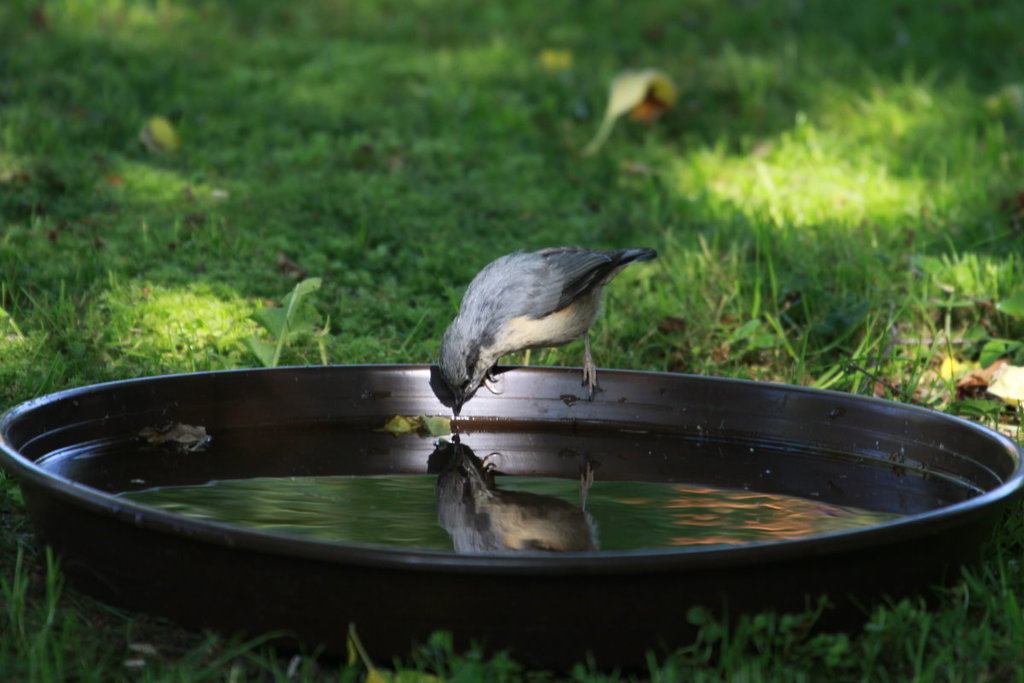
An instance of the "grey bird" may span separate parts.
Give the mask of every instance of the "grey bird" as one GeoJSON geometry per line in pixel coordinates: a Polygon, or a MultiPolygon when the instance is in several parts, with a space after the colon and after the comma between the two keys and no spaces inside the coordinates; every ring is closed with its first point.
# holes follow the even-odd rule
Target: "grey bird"
{"type": "Polygon", "coordinates": [[[500,257],[482,269],[470,283],[464,295],[457,315],[444,334],[441,345],[439,364],[440,372],[454,396],[454,411],[457,416],[462,406],[475,392],[501,357],[522,350],[560,346],[584,337],[583,381],[591,399],[597,386],[596,369],[592,358],[588,333],[599,312],[603,287],[628,264],[656,258],[656,250],[646,248],[595,251],[577,247],[556,247],[529,253],[518,252],[500,257]]]}
{"type": "Polygon", "coordinates": [[[456,552],[461,553],[577,552],[598,550],[596,524],[586,510],[588,493],[594,481],[594,468],[588,462],[580,471],[579,504],[575,505],[558,497],[522,491],[501,490],[495,483],[495,471],[488,462],[497,452],[481,460],[467,446],[457,443],[440,442],[428,462],[444,461],[436,486],[439,524],[450,534],[456,552]]]}

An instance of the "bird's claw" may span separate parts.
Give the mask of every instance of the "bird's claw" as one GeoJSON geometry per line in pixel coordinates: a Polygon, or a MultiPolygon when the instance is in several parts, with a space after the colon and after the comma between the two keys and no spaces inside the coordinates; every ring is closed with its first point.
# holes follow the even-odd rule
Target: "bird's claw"
{"type": "Polygon", "coordinates": [[[502,385],[501,375],[495,375],[489,372],[484,378],[482,383],[492,394],[499,395],[504,394],[504,389],[502,385]]]}
{"type": "Polygon", "coordinates": [[[592,357],[589,340],[589,334],[584,336],[584,343],[585,349],[583,367],[583,380],[582,384],[586,386],[588,390],[588,400],[593,400],[595,394],[598,389],[597,382],[597,370],[592,357]]]}
{"type": "Polygon", "coordinates": [[[586,503],[589,491],[594,481],[594,468],[588,459],[580,469],[580,473],[579,506],[581,511],[585,511],[586,503]]]}

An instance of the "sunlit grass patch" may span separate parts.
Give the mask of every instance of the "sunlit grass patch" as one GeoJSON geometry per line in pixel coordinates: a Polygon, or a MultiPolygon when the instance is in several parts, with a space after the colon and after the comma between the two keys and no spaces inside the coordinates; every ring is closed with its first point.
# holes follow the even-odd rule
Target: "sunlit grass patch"
{"type": "Polygon", "coordinates": [[[721,211],[740,211],[750,219],[760,220],[766,217],[778,224],[812,226],[824,223],[854,225],[868,219],[888,220],[913,215],[925,198],[924,180],[895,178],[884,165],[865,159],[851,159],[831,149],[834,139],[815,130],[798,128],[748,155],[741,156],[728,153],[721,147],[698,151],[678,161],[674,169],[674,179],[681,194],[693,198],[707,198],[709,205],[721,211]]]}
{"type": "Polygon", "coordinates": [[[64,368],[62,359],[54,356],[47,347],[47,335],[37,332],[23,335],[4,328],[3,321],[0,321],[0,402],[8,403],[44,393],[52,388],[52,383],[64,368]]]}
{"type": "Polygon", "coordinates": [[[101,296],[98,307],[102,317],[95,329],[100,330],[101,344],[111,363],[126,370],[137,368],[146,372],[168,372],[222,369],[251,364],[242,341],[256,332],[256,325],[249,317],[257,307],[255,302],[217,290],[207,284],[173,287],[132,282],[116,286],[101,296]]]}
{"type": "MultiPolygon", "coordinates": [[[[0,323],[0,404],[11,404],[60,389],[127,377],[257,365],[241,341],[258,330],[250,315],[262,301],[281,301],[297,280],[279,256],[324,284],[311,303],[330,331],[287,339],[281,364],[431,362],[466,285],[481,266],[509,251],[563,244],[600,248],[650,246],[660,258],[627,270],[608,286],[604,313],[593,328],[594,357],[601,367],[690,372],[826,387],[958,412],[956,378],[997,354],[1024,366],[1024,232],[1024,41],[1017,40],[1024,13],[1020,0],[888,3],[655,1],[524,4],[449,0],[308,0],[296,4],[249,0],[14,0],[0,4],[0,150],[0,304],[17,327],[0,323]],[[598,155],[582,160],[577,153],[595,131],[609,80],[620,69],[661,69],[679,85],[678,105],[653,125],[622,124],[598,155]],[[147,151],[138,132],[155,115],[171,120],[182,142],[174,154],[147,151]],[[548,69],[537,57],[545,50],[565,50],[548,69]]],[[[704,629],[730,641],[708,641],[707,661],[651,659],[654,678],[751,677],[794,679],[926,678],[937,670],[966,680],[1012,674],[1020,660],[1020,584],[1000,574],[985,578],[986,591],[939,599],[932,610],[891,606],[872,617],[870,633],[816,636],[788,616],[704,629]]],[[[164,635],[126,634],[84,609],[82,622],[52,642],[73,679],[245,677],[237,657],[265,666],[264,676],[292,677],[268,655],[206,644],[183,657],[164,635]],[[161,653],[139,670],[125,671],[126,643],[153,643],[161,653]],[[90,636],[114,646],[104,662],[90,636]]],[[[25,639],[0,639],[0,680],[26,678],[34,651],[25,639]]],[[[431,645],[432,672],[454,679],[458,660],[479,676],[479,661],[431,645]]],[[[532,364],[579,365],[583,343],[532,353],[532,364]]],[[[4,503],[0,523],[29,531],[20,501],[4,503]]],[[[982,395],[987,424],[1006,429],[1007,409],[982,395]]],[[[14,534],[7,533],[0,569],[17,575],[14,534]]],[[[1020,550],[1020,524],[1002,531],[1007,557],[1020,550]]],[[[24,578],[47,574],[38,561],[19,569],[24,578]]],[[[602,671],[579,666],[576,677],[604,681],[602,671]]],[[[103,613],[130,632],[135,622],[103,613]]]]}
{"type": "Polygon", "coordinates": [[[152,2],[141,2],[134,0],[82,0],[74,3],[49,3],[40,10],[48,26],[59,30],[66,29],[79,33],[88,32],[122,41],[146,43],[155,35],[162,34],[173,39],[175,31],[187,20],[195,16],[195,9],[188,3],[160,1],[152,2]]]}
{"type": "Polygon", "coordinates": [[[148,163],[123,159],[112,166],[107,177],[98,180],[101,188],[114,194],[124,200],[144,203],[165,204],[179,204],[186,195],[191,197],[202,196],[209,199],[212,188],[197,184],[185,178],[179,172],[148,163]]]}
{"type": "Polygon", "coordinates": [[[681,196],[706,203],[714,214],[740,211],[750,220],[767,220],[792,226],[856,226],[865,222],[912,230],[922,212],[942,212],[946,218],[963,217],[968,210],[990,215],[996,207],[989,190],[993,176],[1009,179],[1014,170],[1006,164],[1000,124],[979,115],[981,100],[960,82],[939,86],[930,79],[907,76],[901,81],[889,81],[877,76],[861,89],[823,82],[815,107],[797,111],[791,125],[776,134],[731,145],[721,138],[716,144],[683,150],[681,155],[667,162],[672,185],[681,196]]]}

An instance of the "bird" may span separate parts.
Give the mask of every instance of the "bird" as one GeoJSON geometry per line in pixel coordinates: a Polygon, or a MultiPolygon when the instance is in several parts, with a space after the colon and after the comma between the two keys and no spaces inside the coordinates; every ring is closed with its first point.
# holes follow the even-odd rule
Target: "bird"
{"type": "Polygon", "coordinates": [[[656,258],[657,251],[645,247],[614,250],[591,250],[579,247],[553,247],[527,253],[520,251],[500,257],[483,268],[471,281],[465,292],[457,314],[442,337],[438,364],[441,375],[454,396],[453,412],[458,415],[465,402],[470,399],[502,356],[522,350],[561,346],[582,337],[584,341],[583,380],[591,400],[597,388],[596,368],[591,354],[589,331],[600,311],[603,288],[627,265],[656,258]]]}
{"type": "Polygon", "coordinates": [[[594,467],[588,462],[580,469],[579,504],[573,504],[559,497],[522,491],[502,490],[495,484],[495,468],[487,462],[499,453],[493,453],[481,460],[465,444],[440,441],[428,461],[428,472],[432,467],[440,472],[436,485],[439,524],[450,534],[455,552],[469,554],[503,554],[525,552],[581,552],[598,550],[597,529],[594,521],[586,510],[587,495],[594,481],[594,467]]]}

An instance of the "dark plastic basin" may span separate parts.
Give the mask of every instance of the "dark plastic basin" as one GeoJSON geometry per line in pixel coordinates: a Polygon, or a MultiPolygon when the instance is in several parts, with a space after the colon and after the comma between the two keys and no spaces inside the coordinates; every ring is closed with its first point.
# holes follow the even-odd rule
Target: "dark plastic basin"
{"type": "Polygon", "coordinates": [[[17,476],[40,541],[55,548],[73,585],[112,604],[166,616],[186,625],[255,634],[283,630],[301,642],[344,654],[347,625],[354,621],[364,645],[376,656],[402,655],[436,629],[451,630],[460,646],[476,640],[535,666],[567,667],[590,651],[601,666],[643,665],[644,653],[688,643],[695,633],[685,616],[694,604],[737,612],[767,608],[802,609],[807,595],[831,593],[837,620],[858,618],[853,603],[886,594],[894,596],[957,576],[957,567],[975,557],[1006,504],[1022,487],[1021,455],[1013,442],[981,426],[929,410],[863,397],[782,385],[671,374],[601,370],[601,391],[593,402],[581,399],[580,371],[566,368],[515,368],[501,374],[502,395],[483,390],[466,405],[457,424],[462,440],[479,454],[500,451],[502,473],[578,478],[582,462],[593,463],[598,480],[681,482],[791,495],[903,515],[896,520],[854,530],[774,542],[652,550],[482,555],[331,543],[250,530],[168,513],[115,495],[136,488],[247,477],[427,472],[431,440],[376,431],[390,415],[451,415],[434,393],[431,368],[423,366],[347,366],[199,373],[116,382],[62,392],[17,406],[0,420],[0,463],[17,476]],[[110,444],[139,443],[139,431],[167,422],[204,426],[217,449],[156,446],[125,451],[110,444]]]}

